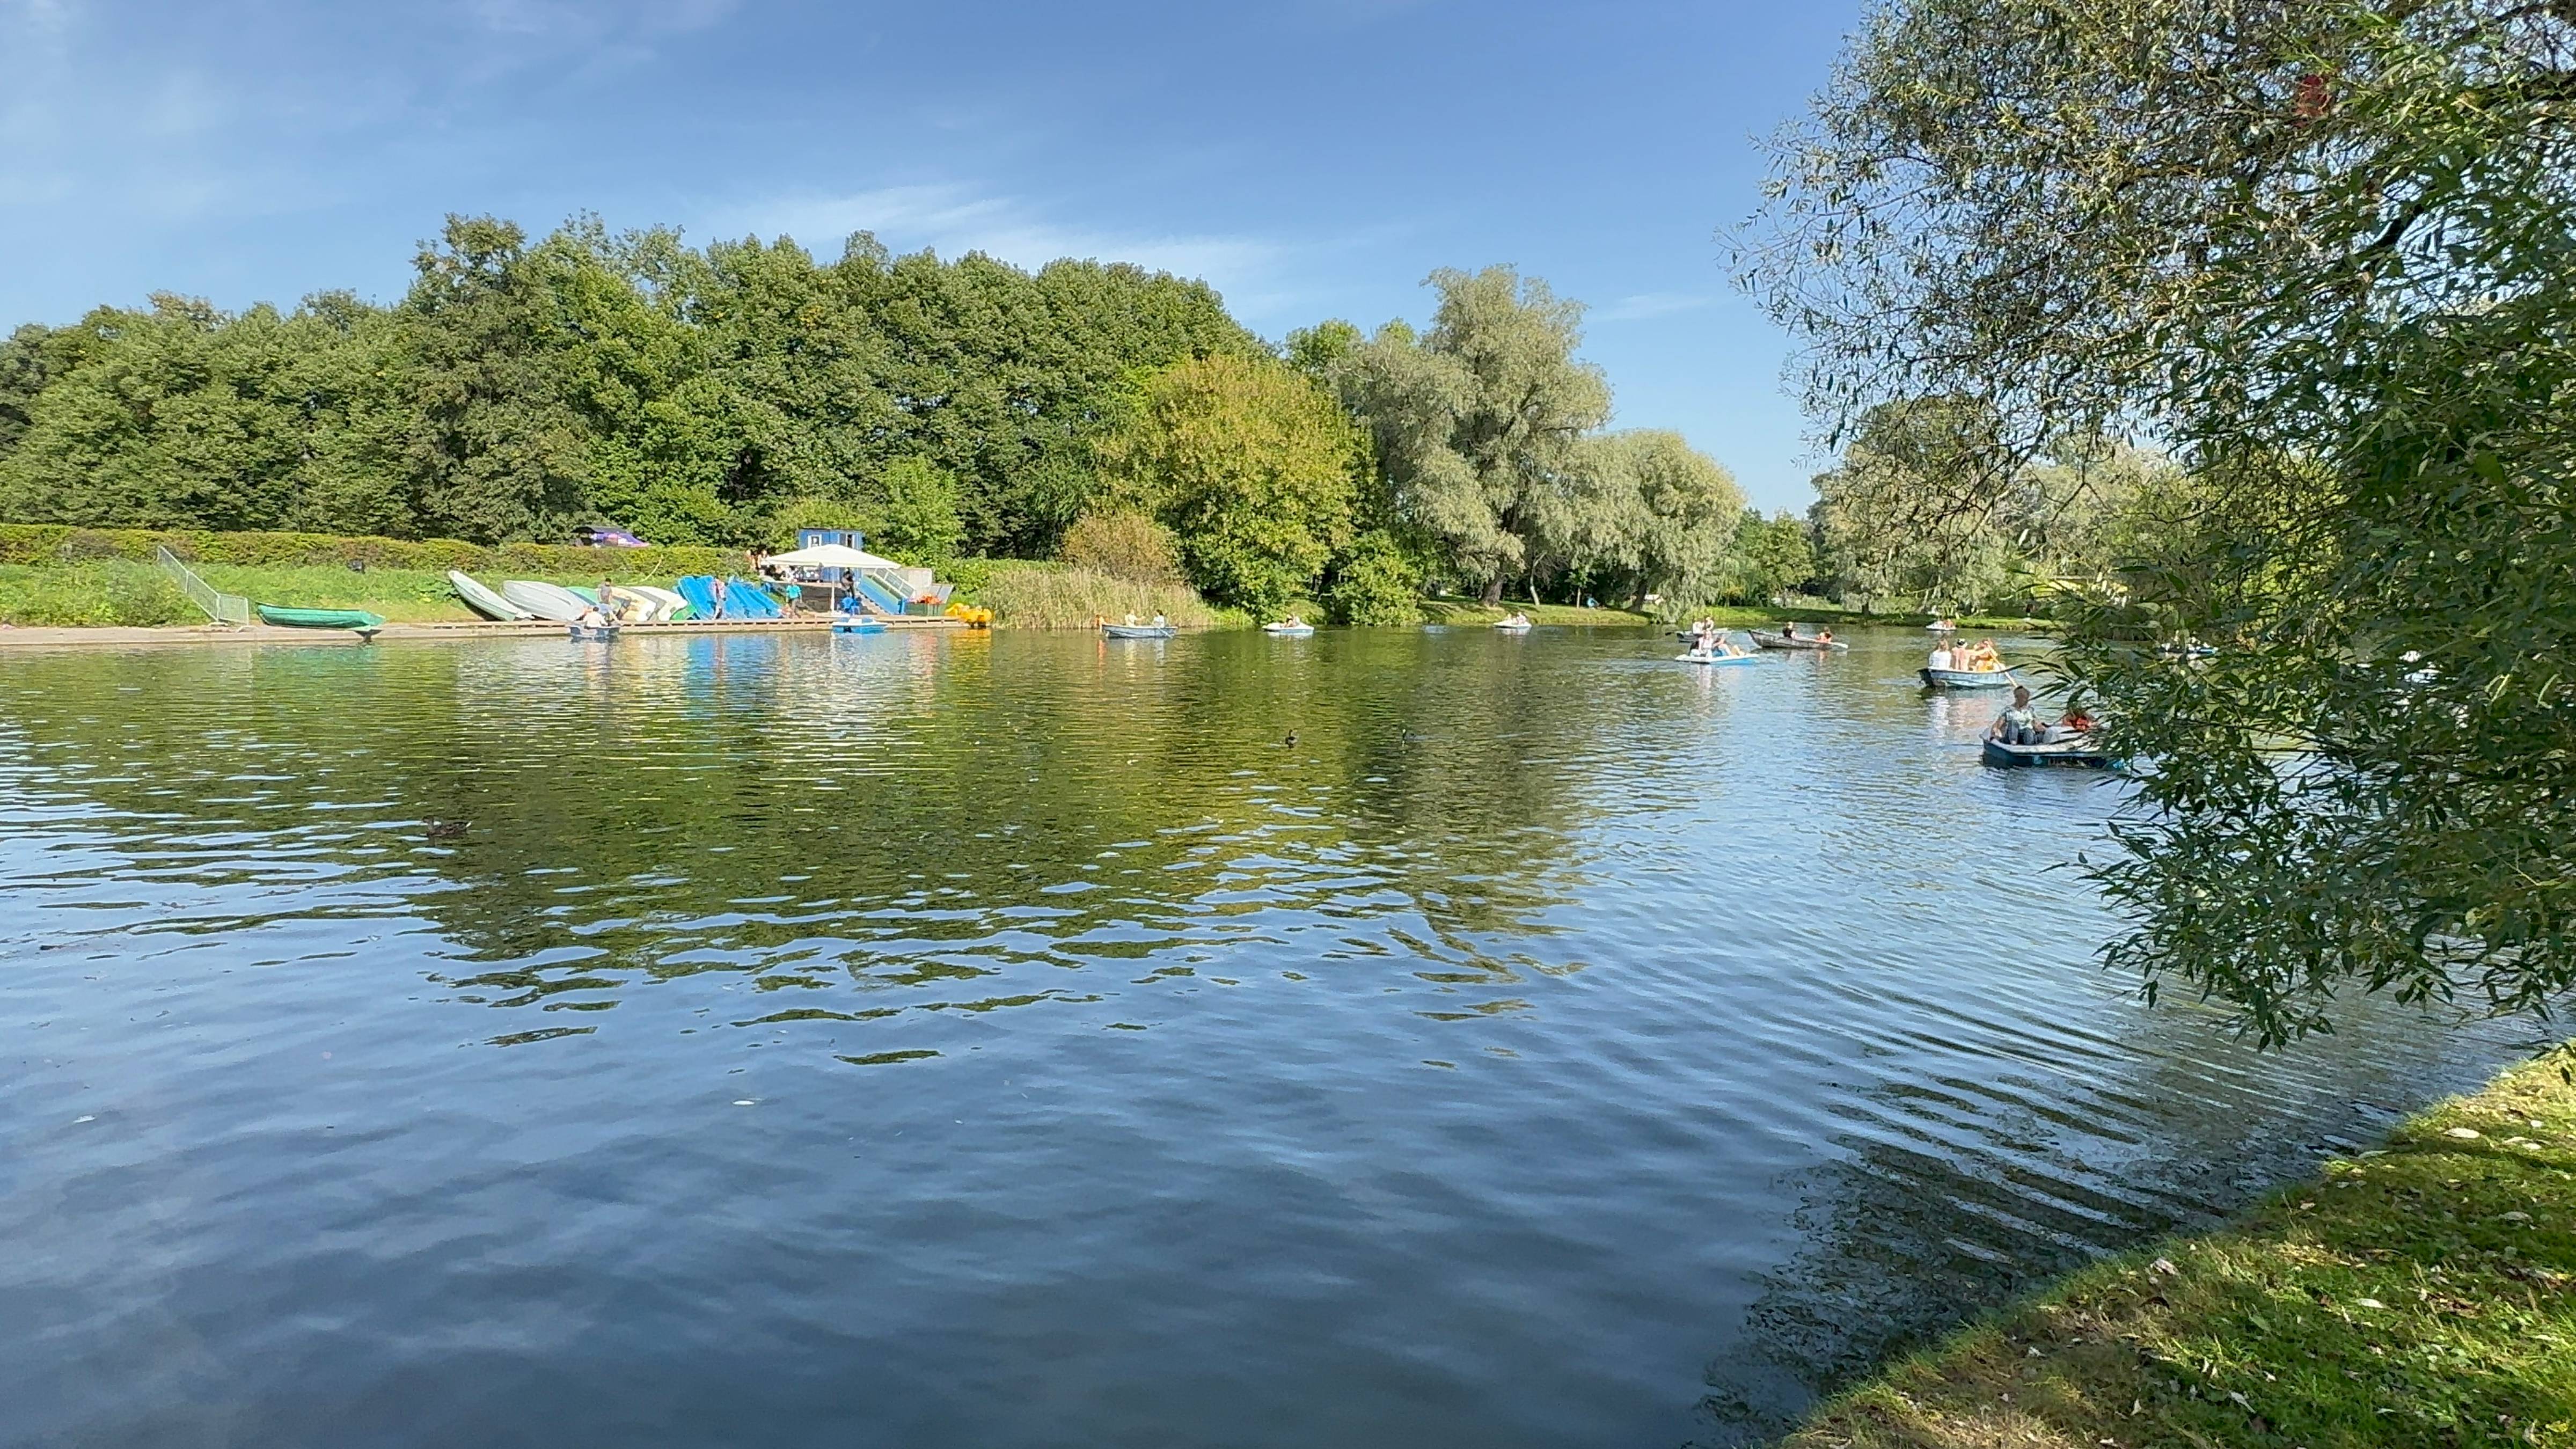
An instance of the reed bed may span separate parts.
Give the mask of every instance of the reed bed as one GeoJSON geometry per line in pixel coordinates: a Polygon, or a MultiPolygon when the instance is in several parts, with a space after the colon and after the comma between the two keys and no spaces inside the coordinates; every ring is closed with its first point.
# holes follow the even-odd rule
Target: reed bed
{"type": "Polygon", "coordinates": [[[1159,614],[1180,628],[1202,628],[1242,622],[1239,616],[1215,609],[1186,585],[1131,582],[1088,569],[1055,564],[994,562],[978,593],[978,601],[995,610],[997,626],[1028,629],[1088,629],[1104,620],[1121,621],[1131,614],[1143,621],[1159,614]]]}

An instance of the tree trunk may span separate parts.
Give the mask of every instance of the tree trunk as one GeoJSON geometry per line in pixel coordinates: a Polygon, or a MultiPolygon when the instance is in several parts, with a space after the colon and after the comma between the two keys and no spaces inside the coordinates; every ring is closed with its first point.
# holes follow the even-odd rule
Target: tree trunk
{"type": "Polygon", "coordinates": [[[1504,580],[1498,571],[1485,585],[1482,596],[1482,602],[1488,607],[1498,607],[1502,599],[1504,580]]]}

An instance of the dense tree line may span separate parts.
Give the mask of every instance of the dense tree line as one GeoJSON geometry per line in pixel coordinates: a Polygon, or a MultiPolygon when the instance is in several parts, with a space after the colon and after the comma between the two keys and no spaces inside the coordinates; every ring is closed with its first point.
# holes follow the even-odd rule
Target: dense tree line
{"type": "Polygon", "coordinates": [[[261,305],[234,316],[170,295],[141,310],[101,307],[67,328],[23,327],[0,348],[0,515],[13,521],[555,540],[577,522],[611,522],[666,543],[754,543],[797,521],[875,524],[927,553],[955,547],[1036,555],[1049,548],[1095,487],[1093,445],[1131,403],[1131,377],[1192,358],[1263,353],[1207,286],[1127,266],[1063,260],[1031,274],[984,257],[891,256],[863,233],[828,265],[789,242],[685,247],[668,231],[613,236],[587,223],[533,242],[508,222],[453,217],[439,242],[420,251],[410,292],[387,308],[326,292],[287,312],[261,305]]]}
{"type": "Polygon", "coordinates": [[[417,254],[410,290],[388,307],[336,292],[233,314],[166,294],[144,309],[99,308],[69,327],[25,326],[0,347],[0,520],[558,542],[577,524],[611,524],[669,545],[774,543],[797,525],[861,526],[886,550],[926,562],[961,555],[1051,557],[1077,520],[1132,515],[1163,529],[1183,577],[1220,603],[1262,611],[1312,593],[1347,620],[1401,620],[1426,587],[1626,602],[1770,593],[1812,570],[1744,502],[1728,472],[1667,431],[1610,432],[1608,380],[1577,357],[1581,308],[1507,268],[1434,274],[1438,305],[1429,331],[1325,322],[1274,350],[1233,320],[1207,286],[1127,266],[1061,260],[1031,274],[985,257],[892,256],[863,233],[827,264],[787,241],[686,246],[667,230],[613,235],[586,221],[534,241],[506,221],[458,217],[417,254]]]}

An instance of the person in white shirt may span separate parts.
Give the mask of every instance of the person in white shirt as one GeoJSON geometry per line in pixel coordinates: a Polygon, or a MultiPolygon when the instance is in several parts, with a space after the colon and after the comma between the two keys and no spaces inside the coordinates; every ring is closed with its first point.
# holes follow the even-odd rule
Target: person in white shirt
{"type": "Polygon", "coordinates": [[[1954,668],[1952,652],[1947,640],[1941,642],[1930,652],[1929,667],[1937,671],[1947,671],[1954,668]]]}

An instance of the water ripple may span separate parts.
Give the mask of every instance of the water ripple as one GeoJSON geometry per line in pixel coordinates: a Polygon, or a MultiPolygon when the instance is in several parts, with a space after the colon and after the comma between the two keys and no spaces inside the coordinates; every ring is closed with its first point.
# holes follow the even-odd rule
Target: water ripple
{"type": "Polygon", "coordinates": [[[20,655],[0,671],[0,1239],[0,1442],[542,1443],[568,1418],[629,1444],[721,1441],[754,1415],[771,1444],[1735,1443],[1762,1434],[1875,1356],[2101,1251],[2210,1217],[2498,1059],[2511,1034],[2358,1008],[2330,1047],[2257,1058],[2189,1004],[2149,1011],[2089,962],[2114,923],[2064,860],[2099,844],[2119,788],[2095,776],[1981,769],[1973,741],[1991,706],[1909,688],[1916,635],[1865,637],[1850,655],[1687,672],[1643,634],[1452,631],[1107,643],[1059,637],[726,638],[20,655]]]}

